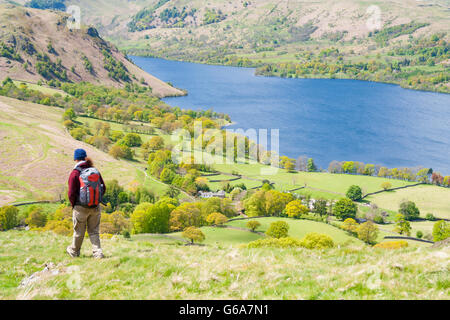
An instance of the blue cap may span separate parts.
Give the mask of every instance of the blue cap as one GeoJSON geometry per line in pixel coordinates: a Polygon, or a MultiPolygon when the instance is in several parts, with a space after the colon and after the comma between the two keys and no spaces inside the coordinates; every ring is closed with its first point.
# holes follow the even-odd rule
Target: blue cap
{"type": "Polygon", "coordinates": [[[76,149],[74,153],[74,160],[85,160],[85,159],[87,156],[87,154],[85,150],[83,149],[76,149]]]}

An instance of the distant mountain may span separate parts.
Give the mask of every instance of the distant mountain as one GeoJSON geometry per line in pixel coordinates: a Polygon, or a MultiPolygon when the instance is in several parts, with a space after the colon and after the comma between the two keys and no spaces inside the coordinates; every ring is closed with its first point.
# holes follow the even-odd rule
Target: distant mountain
{"type": "Polygon", "coordinates": [[[66,5],[77,5],[81,8],[83,22],[96,25],[101,35],[129,53],[205,63],[258,67],[259,74],[289,77],[307,77],[350,78],[398,83],[405,87],[450,92],[450,57],[449,53],[450,13],[450,0],[381,0],[373,3],[356,0],[316,0],[276,0],[137,0],[133,1],[119,0],[66,0],[66,5]]]}
{"type": "Polygon", "coordinates": [[[8,76],[14,79],[34,82],[43,81],[66,81],[75,82],[86,81],[96,84],[101,84],[118,87],[122,87],[128,83],[137,83],[150,86],[155,94],[160,96],[177,95],[183,94],[181,91],[148,74],[133,64],[117,48],[101,38],[95,28],[82,25],[80,29],[68,29],[69,15],[62,12],[21,7],[9,4],[0,4],[0,80],[8,76]]]}
{"type": "MultiPolygon", "coordinates": [[[[257,67],[257,74],[286,77],[338,78],[355,79],[396,83],[408,88],[446,92],[450,92],[450,0],[380,0],[374,3],[355,0],[319,0],[315,1],[303,0],[207,0],[65,0],[65,6],[75,5],[80,7],[82,22],[95,26],[102,36],[130,54],[205,63],[257,67]]],[[[25,5],[26,0],[15,0],[25,5]]]]}

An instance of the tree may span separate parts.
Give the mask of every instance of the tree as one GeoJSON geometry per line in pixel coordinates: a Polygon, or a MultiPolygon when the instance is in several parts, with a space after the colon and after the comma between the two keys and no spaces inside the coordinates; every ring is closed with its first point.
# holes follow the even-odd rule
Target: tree
{"type": "Polygon", "coordinates": [[[106,190],[105,194],[103,195],[103,199],[106,203],[110,203],[113,210],[115,210],[115,209],[119,203],[119,194],[125,190],[119,185],[118,181],[114,179],[105,183],[107,187],[106,190]]]}
{"type": "Polygon", "coordinates": [[[47,221],[47,216],[43,211],[41,207],[36,207],[30,212],[29,213],[27,219],[26,218],[25,223],[29,226],[33,228],[37,228],[44,227],[47,221]]]}
{"type": "Polygon", "coordinates": [[[278,216],[282,213],[286,206],[289,202],[294,200],[291,194],[282,193],[278,191],[274,190],[264,191],[266,190],[261,190],[254,193],[251,197],[244,201],[244,207],[248,216],[278,216]]]}
{"type": "Polygon", "coordinates": [[[294,200],[292,194],[287,193],[283,193],[275,190],[266,191],[264,196],[265,202],[265,210],[267,215],[270,216],[280,216],[280,215],[283,211],[288,203],[294,200]]]}
{"type": "Polygon", "coordinates": [[[330,248],[334,247],[334,243],[333,239],[329,236],[325,234],[320,234],[313,232],[312,233],[308,233],[301,241],[301,246],[308,249],[323,249],[330,248]]]}
{"type": "Polygon", "coordinates": [[[170,184],[171,184],[173,180],[175,177],[175,172],[168,168],[164,168],[161,173],[160,176],[160,180],[165,183],[170,184]]]}
{"type": "Polygon", "coordinates": [[[344,222],[341,227],[345,230],[352,233],[357,231],[359,225],[355,220],[351,218],[347,218],[344,222]]]}
{"type": "Polygon", "coordinates": [[[308,172],[316,172],[317,170],[317,168],[315,164],[313,159],[309,157],[307,167],[308,172]]]}
{"type": "Polygon", "coordinates": [[[142,203],[136,207],[130,218],[133,228],[133,233],[165,233],[169,232],[169,221],[171,209],[167,204],[163,203],[158,203],[154,204],[148,203],[142,203]]]}
{"type": "Polygon", "coordinates": [[[427,183],[429,182],[429,175],[430,169],[428,168],[424,168],[420,170],[419,170],[416,175],[416,179],[418,182],[427,183]]]}
{"type": "Polygon", "coordinates": [[[228,221],[228,218],[224,215],[220,213],[216,212],[212,212],[214,213],[209,214],[206,219],[207,222],[212,225],[218,225],[218,226],[222,225],[228,221]]]}
{"type": "Polygon", "coordinates": [[[71,130],[70,131],[70,135],[75,139],[81,141],[83,140],[87,133],[86,132],[83,128],[75,128],[71,130]]]}
{"type": "Polygon", "coordinates": [[[373,244],[376,240],[378,235],[378,228],[373,222],[369,221],[367,221],[359,226],[356,231],[359,239],[369,244],[373,244]]]}
{"type": "Polygon", "coordinates": [[[443,182],[443,186],[448,187],[450,187],[450,176],[445,176],[443,182]]]}
{"type": "Polygon", "coordinates": [[[433,172],[431,179],[432,183],[436,185],[442,185],[444,182],[444,177],[438,172],[433,172]]]}
{"type": "Polygon", "coordinates": [[[205,240],[205,236],[201,230],[195,227],[188,227],[183,231],[182,236],[190,240],[193,245],[194,243],[195,242],[202,242],[205,240]]]}
{"type": "Polygon", "coordinates": [[[356,216],[357,210],[357,205],[351,200],[347,198],[342,198],[334,205],[333,212],[336,217],[341,220],[344,220],[348,218],[353,218],[353,220],[356,216]]]}
{"type": "Polygon", "coordinates": [[[206,222],[205,219],[206,218],[200,209],[201,204],[197,203],[183,203],[177,208],[171,212],[169,223],[170,225],[170,230],[175,231],[179,231],[183,230],[188,227],[193,226],[199,227],[205,225],[206,222]]]}
{"type": "Polygon", "coordinates": [[[261,226],[260,222],[259,222],[255,220],[252,220],[248,221],[246,225],[248,229],[249,228],[252,232],[255,232],[257,228],[261,226]]]}
{"type": "Polygon", "coordinates": [[[392,185],[391,183],[386,181],[387,182],[383,182],[381,185],[381,186],[385,191],[391,189],[392,185]]]}
{"type": "Polygon", "coordinates": [[[115,142],[117,142],[118,141],[124,137],[124,135],[122,131],[112,131],[110,137],[111,140],[115,142]]]}
{"type": "Polygon", "coordinates": [[[123,144],[129,147],[138,147],[142,145],[142,140],[140,136],[138,134],[134,133],[128,133],[120,140],[120,144],[123,144]]]}
{"type": "Polygon", "coordinates": [[[3,231],[9,230],[17,226],[18,222],[18,217],[17,219],[18,214],[18,210],[16,207],[12,206],[7,206],[0,208],[0,230],[5,230],[3,231]]]}
{"type": "Polygon", "coordinates": [[[219,213],[225,216],[226,217],[232,217],[236,215],[236,212],[234,207],[230,199],[225,198],[223,199],[215,197],[214,197],[207,199],[201,203],[201,210],[205,213],[203,214],[208,215],[215,212],[219,213]]]}
{"type": "Polygon", "coordinates": [[[416,206],[414,202],[410,201],[406,201],[402,203],[401,203],[399,211],[403,216],[404,214],[405,219],[410,221],[418,219],[420,215],[420,211],[419,210],[416,206]]]}
{"type": "Polygon", "coordinates": [[[409,222],[409,221],[406,220],[404,215],[402,214],[397,214],[396,219],[396,226],[394,230],[398,233],[402,235],[403,234],[407,234],[405,235],[410,236],[411,232],[411,226],[409,222]]]}
{"type": "Polygon", "coordinates": [[[76,118],[76,114],[73,109],[74,108],[70,108],[66,110],[63,115],[63,120],[69,120],[74,121],[76,118]]]}
{"type": "Polygon", "coordinates": [[[288,237],[289,225],[284,221],[282,221],[272,222],[269,228],[266,232],[266,236],[267,235],[273,238],[283,238],[288,237]]]}
{"type": "Polygon", "coordinates": [[[297,169],[300,171],[307,171],[308,167],[307,168],[308,162],[308,158],[305,156],[300,156],[297,161],[297,169]]]}
{"type": "Polygon", "coordinates": [[[108,153],[114,158],[117,159],[124,158],[125,156],[125,154],[121,146],[117,145],[113,145],[109,151],[108,153]]]}
{"type": "Polygon", "coordinates": [[[309,210],[306,206],[303,205],[301,201],[297,200],[295,200],[288,203],[285,210],[287,215],[291,218],[299,218],[303,215],[308,214],[309,210]]]}
{"type": "Polygon", "coordinates": [[[180,194],[181,193],[178,189],[173,186],[169,186],[169,187],[165,193],[165,195],[171,198],[177,198],[180,194]]]}
{"type": "Polygon", "coordinates": [[[292,159],[286,156],[282,156],[280,159],[280,166],[285,169],[289,172],[290,172],[294,171],[295,167],[295,159],[292,159]]]}
{"type": "Polygon", "coordinates": [[[129,229],[129,221],[126,217],[124,212],[116,211],[110,214],[102,213],[101,220],[100,232],[103,234],[120,234],[124,231],[129,229]]]}
{"type": "Polygon", "coordinates": [[[435,242],[442,241],[450,237],[450,224],[447,222],[443,220],[436,222],[433,227],[433,239],[435,242]]]}
{"type": "Polygon", "coordinates": [[[343,172],[346,173],[353,174],[351,173],[356,173],[356,169],[354,161],[345,161],[342,167],[343,172]]]}
{"type": "Polygon", "coordinates": [[[164,141],[162,137],[158,136],[153,136],[148,142],[148,146],[152,151],[161,150],[163,147],[164,149],[164,141]]]}
{"type": "Polygon", "coordinates": [[[363,174],[365,175],[372,176],[375,172],[375,165],[371,164],[366,164],[366,166],[364,168],[363,174]]]}
{"type": "Polygon", "coordinates": [[[349,187],[346,194],[347,198],[348,198],[354,201],[360,201],[362,198],[362,191],[360,187],[356,185],[353,185],[349,187]]]}
{"type": "Polygon", "coordinates": [[[327,200],[323,199],[316,199],[316,200],[313,205],[313,211],[316,215],[317,214],[322,217],[323,216],[327,215],[327,200]]]}

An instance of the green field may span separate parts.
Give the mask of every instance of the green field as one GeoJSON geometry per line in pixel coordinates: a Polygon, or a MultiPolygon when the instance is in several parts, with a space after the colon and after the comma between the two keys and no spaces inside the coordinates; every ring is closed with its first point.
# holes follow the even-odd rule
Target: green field
{"type": "MultiPolygon", "coordinates": [[[[261,226],[256,230],[263,232],[267,231],[271,223],[278,221],[284,221],[288,223],[290,228],[289,231],[289,235],[296,238],[301,239],[308,233],[314,232],[319,233],[326,234],[334,240],[336,244],[341,244],[349,242],[361,244],[363,243],[361,241],[347,234],[346,232],[335,227],[327,224],[308,220],[298,220],[286,218],[269,217],[263,218],[254,219],[261,223],[261,226]]],[[[237,227],[246,228],[247,220],[238,220],[227,223],[228,225],[237,227]]]]}
{"type": "Polygon", "coordinates": [[[235,171],[245,176],[260,179],[266,179],[276,183],[274,184],[281,188],[292,189],[296,187],[306,186],[309,188],[314,188],[338,194],[339,195],[344,195],[348,188],[352,185],[358,185],[363,189],[363,193],[368,193],[382,190],[381,184],[386,181],[391,183],[392,187],[399,187],[414,184],[413,182],[359,175],[336,174],[313,172],[303,172],[289,173],[282,169],[278,169],[274,175],[263,174],[263,171],[269,167],[259,164],[215,164],[214,167],[217,171],[229,173],[235,171]]]}
{"type": "Polygon", "coordinates": [[[91,244],[86,240],[80,258],[72,259],[64,252],[71,239],[49,233],[9,231],[0,233],[0,299],[176,299],[364,299],[449,299],[448,290],[449,286],[448,259],[450,252],[448,247],[439,249],[409,248],[398,250],[385,250],[356,245],[322,251],[313,251],[305,249],[246,249],[228,245],[186,246],[158,237],[141,238],[132,236],[131,240],[118,239],[101,241],[107,258],[100,261],[91,258],[91,244]],[[22,287],[20,283],[36,272],[40,272],[51,262],[51,270],[34,276],[34,281],[22,287]]]}
{"type": "Polygon", "coordinates": [[[432,213],[437,217],[450,219],[450,188],[446,188],[426,185],[403,189],[390,192],[386,192],[369,197],[366,199],[377,204],[379,207],[391,210],[398,210],[401,202],[407,200],[415,202],[421,213],[421,217],[425,217],[426,213],[432,213]]]}
{"type": "MultiPolygon", "coordinates": [[[[203,227],[201,229],[205,236],[204,244],[219,244],[234,245],[246,243],[262,238],[257,234],[248,231],[231,229],[227,228],[213,227],[203,227]]],[[[181,237],[181,233],[174,233],[173,236],[181,237]]]]}

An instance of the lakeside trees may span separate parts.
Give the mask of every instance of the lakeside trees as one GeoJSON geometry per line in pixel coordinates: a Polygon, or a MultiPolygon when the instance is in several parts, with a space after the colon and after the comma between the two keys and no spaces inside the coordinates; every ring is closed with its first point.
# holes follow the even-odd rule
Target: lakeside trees
{"type": "MultiPolygon", "coordinates": [[[[356,161],[342,161],[340,162],[335,160],[329,163],[328,169],[328,173],[343,174],[364,175],[385,178],[424,183],[438,185],[436,186],[450,187],[450,176],[443,176],[438,172],[433,172],[433,169],[429,168],[388,168],[383,166],[371,164],[366,164],[356,161]]],[[[388,182],[380,186],[386,190],[392,187],[388,182]]]]}

